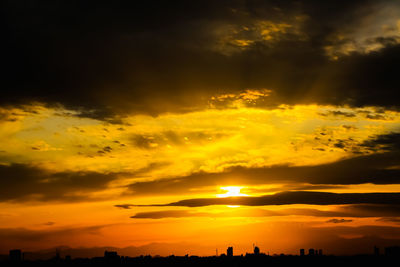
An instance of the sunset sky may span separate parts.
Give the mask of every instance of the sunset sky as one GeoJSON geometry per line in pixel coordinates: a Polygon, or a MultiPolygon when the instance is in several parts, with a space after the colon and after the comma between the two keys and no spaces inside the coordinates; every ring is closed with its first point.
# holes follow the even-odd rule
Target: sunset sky
{"type": "Polygon", "coordinates": [[[400,1],[271,1],[252,0],[214,1],[63,1],[7,0],[3,9],[2,32],[3,67],[0,103],[0,255],[18,247],[28,252],[64,246],[78,249],[100,247],[131,248],[131,255],[148,254],[157,255],[183,254],[212,255],[225,252],[227,246],[234,246],[234,254],[250,252],[254,243],[265,253],[297,253],[300,248],[322,248],[326,254],[372,253],[374,246],[400,245],[400,1]]]}

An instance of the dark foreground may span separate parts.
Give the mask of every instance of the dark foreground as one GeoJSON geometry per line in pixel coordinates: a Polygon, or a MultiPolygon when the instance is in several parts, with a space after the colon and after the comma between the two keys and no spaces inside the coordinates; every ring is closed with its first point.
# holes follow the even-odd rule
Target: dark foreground
{"type": "Polygon", "coordinates": [[[0,266],[144,266],[148,267],[155,266],[188,266],[192,267],[199,266],[244,266],[308,266],[371,266],[399,266],[400,262],[400,257],[396,256],[375,256],[371,255],[355,256],[292,256],[284,255],[280,256],[254,255],[245,255],[247,256],[221,257],[206,257],[188,256],[180,257],[176,256],[162,257],[140,256],[142,257],[128,257],[108,258],[100,257],[88,259],[58,259],[14,262],[10,261],[6,261],[0,262],[0,266]]]}

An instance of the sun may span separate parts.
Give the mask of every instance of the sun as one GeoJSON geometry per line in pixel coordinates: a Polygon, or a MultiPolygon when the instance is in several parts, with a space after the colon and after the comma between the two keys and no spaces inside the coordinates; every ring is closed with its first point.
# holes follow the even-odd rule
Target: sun
{"type": "Polygon", "coordinates": [[[228,186],[224,187],[220,187],[220,191],[221,190],[225,192],[222,194],[217,194],[217,197],[223,198],[226,197],[233,197],[244,196],[248,196],[245,194],[241,193],[241,189],[244,187],[236,186],[228,186]]]}

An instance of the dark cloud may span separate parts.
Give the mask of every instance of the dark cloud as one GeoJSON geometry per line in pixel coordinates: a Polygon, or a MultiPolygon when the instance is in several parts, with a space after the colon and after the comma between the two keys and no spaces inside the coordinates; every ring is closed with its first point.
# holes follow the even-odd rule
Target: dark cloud
{"type": "Polygon", "coordinates": [[[148,136],[137,134],[135,134],[132,138],[133,143],[136,147],[144,149],[148,149],[155,148],[159,145],[157,144],[153,136],[148,136]]]}
{"type": "Polygon", "coordinates": [[[201,172],[182,177],[161,179],[152,181],[138,182],[132,184],[127,187],[126,194],[144,195],[151,194],[166,194],[186,193],[193,189],[208,186],[219,186],[237,184],[256,185],[278,183],[307,183],[317,185],[343,185],[369,183],[380,184],[396,184],[400,182],[400,170],[392,167],[400,165],[400,155],[398,151],[392,152],[362,156],[346,159],[331,163],[312,166],[292,166],[280,165],[268,167],[258,168],[232,167],[221,173],[211,173],[201,172]]]}
{"type": "Polygon", "coordinates": [[[282,192],[271,195],[267,195],[258,197],[238,197],[216,198],[201,198],[181,200],[179,201],[166,204],[132,205],[128,204],[124,204],[123,207],[138,206],[174,206],[199,207],[213,205],[232,205],[255,206],[278,205],[304,204],[313,205],[333,205],[356,204],[378,204],[387,205],[391,204],[400,205],[400,193],[333,193],[323,192],[301,191],[291,191],[287,192],[282,192]]]}
{"type": "Polygon", "coordinates": [[[354,220],[342,219],[331,219],[325,222],[330,223],[336,223],[334,224],[343,223],[348,223],[353,221],[354,220]]]}
{"type": "MultiPolygon", "coordinates": [[[[289,209],[281,211],[276,211],[260,209],[250,210],[251,211],[245,210],[246,211],[238,210],[240,211],[222,212],[215,213],[205,212],[196,212],[185,210],[168,210],[148,212],[139,212],[129,218],[136,219],[151,219],[174,218],[197,217],[223,218],[232,217],[265,217],[276,216],[299,215],[306,215],[306,216],[310,213],[315,214],[319,212],[318,210],[306,209],[289,209]]],[[[123,207],[130,209],[132,205],[127,204],[123,207]]],[[[115,205],[117,208],[123,205],[115,205]]],[[[313,214],[309,216],[314,216],[313,214]]]]}
{"type": "Polygon", "coordinates": [[[334,147],[338,148],[342,148],[342,149],[346,147],[346,144],[344,140],[338,139],[337,138],[337,143],[334,144],[334,147]]]}
{"type": "Polygon", "coordinates": [[[136,219],[152,219],[171,218],[192,217],[198,217],[210,215],[211,214],[204,213],[192,212],[184,210],[168,210],[166,211],[162,211],[148,212],[138,213],[133,216],[131,216],[131,218],[136,219]]]}
{"type": "Polygon", "coordinates": [[[0,110],[0,122],[7,121],[9,122],[13,122],[18,120],[18,117],[14,116],[11,116],[14,114],[9,114],[11,113],[4,111],[6,110],[0,110]]]}
{"type": "Polygon", "coordinates": [[[400,151],[400,133],[394,132],[393,133],[382,135],[378,135],[373,137],[368,140],[364,141],[360,146],[365,147],[373,151],[381,150],[390,151],[400,151]]]}
{"type": "Polygon", "coordinates": [[[196,131],[180,132],[170,131],[166,131],[159,134],[148,134],[150,135],[142,134],[134,134],[131,138],[132,144],[138,148],[147,149],[152,149],[170,144],[176,146],[181,146],[186,144],[190,144],[194,143],[199,144],[206,144],[222,138],[228,135],[227,134],[219,133],[211,133],[196,131]]]}
{"type": "MultiPolygon", "coordinates": [[[[277,210],[272,210],[256,208],[246,209],[245,210],[239,209],[228,212],[200,212],[184,210],[167,210],[147,212],[140,212],[130,217],[134,219],[152,219],[173,218],[196,217],[224,218],[229,217],[261,217],[284,216],[294,216],[292,215],[319,217],[338,217],[355,218],[382,217],[378,220],[383,221],[398,222],[398,216],[400,216],[400,205],[366,204],[356,204],[354,205],[343,205],[336,207],[332,210],[323,210],[312,208],[289,208],[277,210]]],[[[131,204],[125,204],[121,205],[115,205],[115,207],[130,209],[135,206],[131,204]]],[[[327,222],[340,222],[340,219],[332,219],[327,222]]],[[[341,219],[345,222],[353,221],[350,219],[341,219]]]]}
{"type": "Polygon", "coordinates": [[[31,200],[42,201],[75,201],[90,200],[88,193],[102,190],[107,188],[109,183],[117,178],[119,174],[113,173],[106,174],[95,172],[71,172],[67,171],[54,173],[32,166],[20,164],[13,164],[8,166],[4,165],[0,165],[0,201],[27,201],[31,200]]]}
{"type": "MultiPolygon", "coordinates": [[[[229,217],[261,217],[284,216],[291,216],[295,215],[302,216],[320,217],[324,218],[333,217],[357,218],[380,217],[377,221],[393,222],[397,223],[399,221],[400,213],[400,205],[370,204],[351,204],[349,205],[342,205],[335,207],[331,210],[322,210],[314,208],[288,208],[276,210],[272,210],[261,208],[256,208],[236,209],[232,211],[224,212],[200,212],[185,210],[166,210],[146,212],[139,212],[132,216],[133,219],[152,219],[173,218],[196,217],[224,218],[229,217]]],[[[120,205],[115,205],[117,208],[130,209],[136,206],[132,204],[124,204],[120,205]]],[[[334,223],[337,219],[332,220],[334,221],[328,220],[334,223]]],[[[347,219],[344,221],[352,221],[347,219]]]]}
{"type": "Polygon", "coordinates": [[[394,223],[399,224],[400,224],[400,218],[398,217],[385,217],[377,219],[377,221],[386,222],[394,223]]]}
{"type": "Polygon", "coordinates": [[[349,205],[341,206],[338,211],[338,214],[332,216],[341,217],[393,217],[400,216],[400,206],[396,203],[391,203],[393,204],[383,205],[369,204],[349,205]]]}
{"type": "Polygon", "coordinates": [[[321,113],[322,116],[326,116],[330,115],[335,116],[341,116],[349,118],[355,117],[356,115],[355,113],[351,112],[345,112],[338,110],[332,110],[334,111],[330,111],[325,113],[321,113]]]}
{"type": "Polygon", "coordinates": [[[287,209],[281,212],[288,215],[292,214],[297,215],[301,215],[319,217],[339,217],[356,218],[379,217],[394,217],[400,215],[400,205],[393,204],[352,204],[350,205],[343,205],[336,207],[332,210],[326,211],[328,210],[308,209],[287,209]]]}
{"type": "MultiPolygon", "coordinates": [[[[39,101],[51,105],[62,105],[80,111],[82,115],[117,123],[128,112],[140,112],[154,115],[165,112],[185,112],[205,107],[210,96],[220,93],[239,92],[248,88],[265,88],[274,90],[274,96],[264,106],[286,103],[319,103],[363,105],[375,105],[398,108],[398,77],[400,46],[389,36],[377,36],[379,42],[383,45],[383,49],[370,53],[353,52],[334,61],[326,55],[326,47],[339,45],[332,37],[349,28],[353,29],[364,16],[375,15],[377,2],[371,1],[351,1],[338,3],[334,1],[189,1],[142,1],[138,2],[112,1],[35,1],[9,0],[3,4],[2,37],[2,49],[7,52],[2,60],[4,70],[0,104],[6,106],[39,101]],[[289,25],[285,30],[272,32],[266,38],[262,38],[260,27],[268,27],[269,23],[276,25],[289,25]],[[245,47],[234,41],[250,39],[251,43],[245,47]]],[[[398,5],[390,1],[384,1],[380,6],[398,5]]]]}
{"type": "Polygon", "coordinates": [[[123,209],[130,209],[132,205],[130,204],[117,204],[119,205],[115,205],[115,207],[123,209]]]}
{"type": "Polygon", "coordinates": [[[246,188],[242,188],[240,191],[241,193],[249,195],[257,195],[269,193],[274,193],[284,191],[323,191],[335,189],[344,189],[347,187],[344,185],[329,185],[317,184],[315,185],[311,184],[291,183],[293,184],[289,184],[277,185],[272,187],[264,188],[250,187],[246,188]]]}
{"type": "Polygon", "coordinates": [[[98,154],[104,154],[111,153],[113,149],[113,148],[109,146],[106,146],[104,147],[100,150],[97,151],[98,154]]]}

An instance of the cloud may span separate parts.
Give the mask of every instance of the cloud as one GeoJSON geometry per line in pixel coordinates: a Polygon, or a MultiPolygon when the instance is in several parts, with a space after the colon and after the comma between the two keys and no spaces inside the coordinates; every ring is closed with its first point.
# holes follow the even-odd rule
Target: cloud
{"type": "Polygon", "coordinates": [[[348,223],[353,221],[354,220],[340,219],[331,219],[325,222],[329,223],[333,223],[335,224],[342,223],[348,223]]]}
{"type": "Polygon", "coordinates": [[[88,193],[100,191],[108,188],[108,184],[117,178],[119,174],[111,173],[107,174],[87,171],[85,172],[72,172],[66,171],[53,173],[37,167],[21,164],[14,164],[10,165],[0,165],[0,201],[27,201],[31,200],[40,201],[75,201],[90,200],[90,196],[88,193]]]}
{"type": "Polygon", "coordinates": [[[400,218],[398,217],[385,217],[377,219],[377,221],[386,222],[400,224],[400,218]]]}
{"type": "MultiPolygon", "coordinates": [[[[264,217],[277,216],[300,215],[308,215],[309,213],[316,214],[321,211],[309,209],[291,209],[276,211],[261,209],[253,209],[251,210],[237,210],[229,212],[199,212],[184,210],[168,210],[148,212],[139,212],[129,218],[136,219],[151,219],[174,218],[199,217],[221,218],[238,217],[264,217]]],[[[134,205],[126,204],[126,208],[129,209],[134,205]]],[[[116,205],[114,206],[118,207],[121,205],[116,205]]]]}
{"type": "Polygon", "coordinates": [[[393,217],[400,216],[400,206],[396,203],[393,203],[385,205],[369,204],[349,205],[341,206],[338,210],[339,214],[333,216],[337,217],[361,217],[359,218],[366,217],[393,217]]]}
{"type": "Polygon", "coordinates": [[[348,205],[342,205],[335,207],[331,210],[307,209],[288,209],[281,211],[285,214],[290,215],[299,215],[319,217],[338,217],[357,218],[380,217],[394,217],[400,215],[400,205],[394,204],[352,204],[348,205]]]}
{"type": "Polygon", "coordinates": [[[214,133],[209,133],[201,131],[193,131],[179,132],[169,130],[171,131],[165,131],[161,133],[151,134],[133,134],[131,138],[132,144],[137,147],[143,149],[153,149],[157,148],[161,146],[165,146],[169,145],[178,146],[190,145],[194,143],[200,145],[204,144],[208,144],[215,141],[227,136],[227,133],[220,133],[216,132],[214,133]]]}
{"type": "Polygon", "coordinates": [[[130,204],[117,204],[119,205],[115,205],[115,207],[123,209],[130,209],[132,205],[130,204]]]}
{"type": "Polygon", "coordinates": [[[128,113],[142,113],[154,115],[167,112],[186,112],[206,108],[212,96],[243,92],[247,89],[271,89],[274,96],[262,103],[263,107],[284,103],[350,104],[355,106],[372,105],[398,108],[397,72],[400,53],[400,47],[394,35],[383,29],[387,22],[374,20],[374,33],[371,37],[367,31],[372,26],[361,23],[369,18],[397,18],[396,13],[381,14],[380,10],[397,10],[399,4],[392,1],[383,1],[378,4],[372,1],[353,1],[339,4],[335,1],[300,1],[292,2],[270,1],[253,1],[249,3],[238,1],[191,1],[190,5],[184,1],[127,3],[122,1],[115,1],[104,4],[93,1],[77,3],[62,0],[28,5],[19,0],[6,2],[4,8],[7,15],[1,25],[3,36],[3,49],[7,54],[2,61],[5,68],[1,106],[7,107],[39,101],[49,105],[61,105],[79,111],[80,115],[117,123],[128,113]],[[355,49],[349,53],[342,53],[344,45],[353,42],[379,44],[379,48],[367,53],[362,49],[355,49]],[[327,53],[327,47],[332,47],[331,54],[327,53]],[[341,56],[335,61],[331,56],[341,56]]]}
{"type": "MultiPolygon", "coordinates": [[[[188,192],[193,189],[208,186],[219,186],[236,184],[257,185],[279,183],[294,183],[292,182],[326,185],[343,185],[368,183],[381,184],[399,184],[400,170],[397,168],[391,168],[400,165],[400,153],[395,149],[395,145],[386,144],[387,147],[392,146],[395,152],[379,153],[340,160],[336,162],[312,166],[297,166],[277,165],[269,167],[252,168],[238,167],[227,168],[224,172],[218,173],[197,172],[184,177],[168,178],[151,181],[137,182],[130,184],[127,188],[125,194],[145,195],[152,194],[164,195],[188,192]]],[[[364,143],[360,146],[367,146],[364,143]]],[[[380,141],[370,141],[373,143],[380,141]]]]}
{"type": "Polygon", "coordinates": [[[199,207],[213,205],[233,205],[254,206],[277,205],[303,204],[314,205],[333,205],[356,204],[393,204],[400,205],[400,193],[334,193],[322,192],[300,191],[290,191],[286,192],[282,192],[271,195],[267,195],[258,197],[238,197],[216,198],[203,198],[187,199],[165,204],[152,204],[144,205],[124,204],[123,207],[138,206],[174,206],[195,207],[199,207]]]}
{"type": "Polygon", "coordinates": [[[374,137],[367,140],[362,143],[361,146],[365,147],[373,151],[377,151],[381,150],[388,151],[400,151],[400,133],[394,132],[388,134],[375,136],[374,137]]]}
{"type": "MultiPolygon", "coordinates": [[[[380,217],[379,221],[383,221],[396,222],[395,216],[400,216],[400,205],[368,204],[353,204],[349,205],[343,205],[335,207],[330,210],[322,210],[314,208],[289,208],[274,210],[259,208],[236,209],[232,211],[216,212],[200,212],[185,210],[166,210],[146,212],[139,212],[129,218],[138,219],[151,219],[174,218],[199,217],[219,218],[238,217],[244,217],[248,218],[253,217],[266,217],[287,216],[291,216],[295,215],[300,216],[304,216],[328,218],[336,217],[357,218],[380,217]]],[[[123,205],[114,205],[117,207],[126,209],[130,209],[135,205],[128,204],[123,205]]],[[[341,221],[337,219],[332,219],[327,221],[331,223],[340,223],[341,221]]],[[[351,219],[341,219],[345,222],[351,222],[351,219]]]]}
{"type": "Polygon", "coordinates": [[[333,111],[329,111],[325,113],[320,114],[323,116],[327,116],[329,115],[336,116],[342,116],[347,118],[351,118],[356,116],[356,114],[352,112],[345,112],[338,110],[331,110],[333,111]]]}
{"type": "Polygon", "coordinates": [[[166,211],[146,212],[138,213],[133,216],[129,217],[135,219],[152,219],[171,218],[194,217],[210,216],[209,215],[211,214],[204,213],[185,211],[187,210],[168,210],[166,211]]]}
{"type": "Polygon", "coordinates": [[[394,15],[399,13],[400,7],[397,3],[381,2],[374,5],[367,5],[364,7],[359,7],[358,12],[363,13],[363,16],[356,16],[347,26],[342,29],[339,29],[328,38],[331,42],[331,44],[325,47],[326,51],[332,58],[336,59],[344,55],[348,55],[355,52],[367,54],[378,51],[384,47],[390,45],[398,44],[400,41],[400,29],[398,25],[398,16],[394,15]]]}

